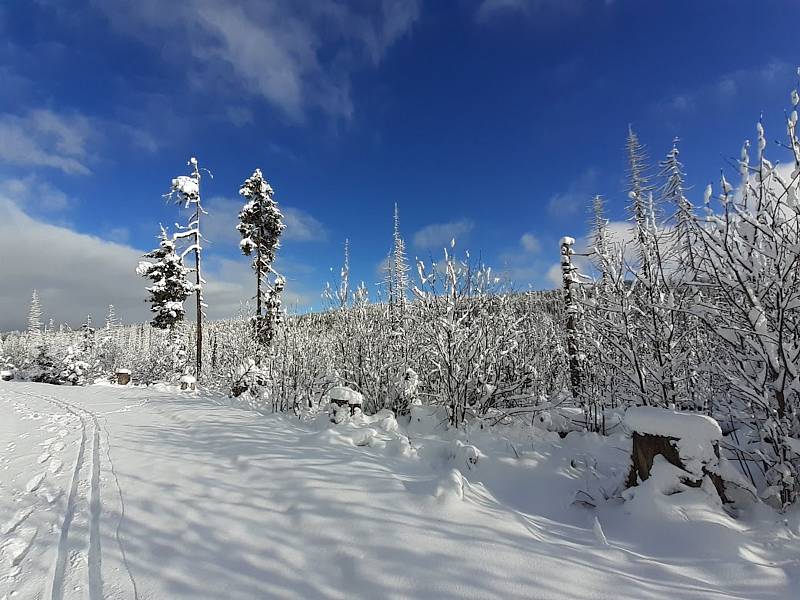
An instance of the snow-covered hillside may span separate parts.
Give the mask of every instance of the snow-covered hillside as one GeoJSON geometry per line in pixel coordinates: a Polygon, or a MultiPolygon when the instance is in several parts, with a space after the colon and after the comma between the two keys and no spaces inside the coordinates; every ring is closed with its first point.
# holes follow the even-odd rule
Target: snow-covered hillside
{"type": "Polygon", "coordinates": [[[300,420],[283,414],[264,415],[224,403],[215,397],[180,393],[168,387],[126,388],[105,385],[70,388],[0,381],[0,598],[176,599],[181,598],[509,598],[618,599],[735,598],[745,600],[794,598],[800,582],[800,516],[796,509],[783,516],[759,503],[744,507],[734,520],[703,488],[666,496],[655,477],[634,489],[625,501],[602,501],[602,490],[624,477],[631,441],[623,434],[570,433],[566,438],[540,430],[499,428],[447,431],[436,409],[415,407],[410,423],[400,423],[387,411],[333,425],[325,414],[300,420]]]}

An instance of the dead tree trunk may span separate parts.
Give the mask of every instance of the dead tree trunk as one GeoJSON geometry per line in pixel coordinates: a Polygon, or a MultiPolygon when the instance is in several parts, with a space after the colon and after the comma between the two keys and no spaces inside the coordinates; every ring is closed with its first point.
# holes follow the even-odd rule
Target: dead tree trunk
{"type": "Polygon", "coordinates": [[[573,397],[577,398],[581,396],[582,377],[578,330],[578,321],[580,309],[577,288],[579,284],[577,274],[577,268],[572,264],[573,246],[575,242],[574,238],[564,237],[560,242],[562,279],[563,283],[566,320],[566,341],[570,375],[570,381],[573,397]]]}

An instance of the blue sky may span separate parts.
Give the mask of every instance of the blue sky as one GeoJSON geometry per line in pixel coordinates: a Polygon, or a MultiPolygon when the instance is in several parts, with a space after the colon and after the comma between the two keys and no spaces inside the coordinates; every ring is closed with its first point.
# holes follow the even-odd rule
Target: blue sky
{"type": "Polygon", "coordinates": [[[558,237],[585,235],[588,201],[597,192],[607,197],[613,219],[623,220],[626,129],[631,122],[656,161],[678,135],[690,182],[700,191],[739,150],[763,111],[770,140],[783,135],[782,115],[795,80],[797,3],[792,1],[452,0],[264,0],[163,2],[156,0],[37,1],[0,4],[0,262],[0,328],[21,326],[33,286],[41,290],[46,314],[71,323],[113,302],[126,320],[146,319],[143,284],[133,272],[137,256],[154,245],[159,222],[170,226],[180,215],[160,197],[193,154],[215,175],[203,183],[209,213],[207,255],[210,316],[228,316],[252,293],[247,258],[238,256],[235,225],[238,185],[258,166],[265,172],[289,221],[278,267],[288,276],[290,302],[320,309],[320,292],[339,265],[345,236],[351,239],[353,279],[366,281],[375,296],[378,266],[390,247],[393,204],[399,203],[402,231],[412,256],[438,256],[450,238],[513,278],[518,287],[550,288],[558,237]]]}

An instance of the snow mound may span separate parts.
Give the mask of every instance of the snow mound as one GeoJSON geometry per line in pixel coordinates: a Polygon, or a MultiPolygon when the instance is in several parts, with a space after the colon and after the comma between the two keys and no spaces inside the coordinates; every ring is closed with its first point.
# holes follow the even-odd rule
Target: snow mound
{"type": "Polygon", "coordinates": [[[701,441],[719,441],[722,437],[722,431],[717,421],[710,417],[698,414],[681,412],[652,407],[632,407],[625,412],[624,422],[627,428],[638,433],[683,439],[691,439],[701,441]]]}
{"type": "Polygon", "coordinates": [[[337,386],[330,389],[328,393],[331,400],[342,402],[346,402],[350,405],[357,405],[359,406],[363,404],[363,397],[361,393],[344,386],[337,386]]]}

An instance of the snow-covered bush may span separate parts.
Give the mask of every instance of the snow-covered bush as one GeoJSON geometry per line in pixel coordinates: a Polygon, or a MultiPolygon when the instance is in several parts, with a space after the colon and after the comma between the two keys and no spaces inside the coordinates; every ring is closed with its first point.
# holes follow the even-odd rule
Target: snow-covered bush
{"type": "Polygon", "coordinates": [[[59,378],[62,383],[73,385],[85,385],[87,374],[89,370],[89,364],[80,358],[80,353],[77,352],[73,346],[69,346],[65,357],[62,362],[63,368],[60,373],[59,378]]]}

